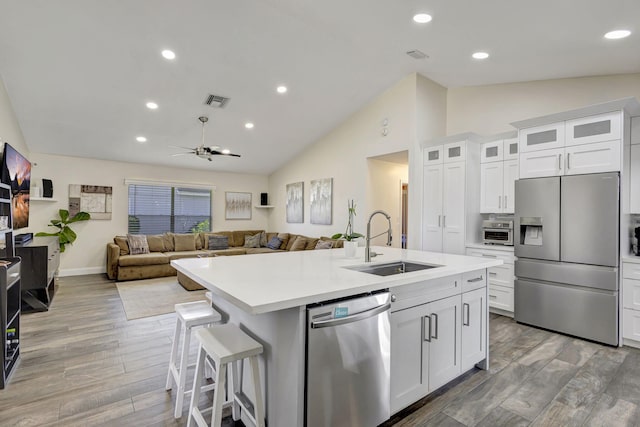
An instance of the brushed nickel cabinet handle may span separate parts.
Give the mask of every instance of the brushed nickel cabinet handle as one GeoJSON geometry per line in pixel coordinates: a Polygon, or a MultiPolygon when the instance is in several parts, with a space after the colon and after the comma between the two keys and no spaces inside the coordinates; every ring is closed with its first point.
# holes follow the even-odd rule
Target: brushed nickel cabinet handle
{"type": "Polygon", "coordinates": [[[470,326],[470,318],[469,320],[470,314],[470,307],[468,303],[464,303],[463,306],[463,325],[466,326],[470,326]],[[466,313],[466,321],[464,320],[465,316],[466,313]]]}
{"type": "Polygon", "coordinates": [[[424,316],[423,319],[423,341],[430,342],[431,342],[431,317],[429,316],[424,316]],[[425,323],[428,318],[428,327],[425,323]]]}

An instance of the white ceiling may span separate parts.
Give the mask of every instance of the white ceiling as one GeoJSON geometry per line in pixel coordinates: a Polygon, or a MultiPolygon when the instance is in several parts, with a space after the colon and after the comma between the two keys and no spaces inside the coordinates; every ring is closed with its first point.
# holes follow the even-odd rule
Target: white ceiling
{"type": "Polygon", "coordinates": [[[29,149],[36,152],[203,169],[270,174],[388,87],[415,71],[447,87],[640,72],[640,0],[457,0],[181,0],[0,0],[0,71],[29,149]],[[206,144],[228,147],[243,158],[214,157],[212,163],[194,156],[170,157],[178,151],[170,145],[194,147],[200,143],[199,115],[211,117],[206,129],[206,144]],[[221,110],[202,105],[208,92],[232,98],[227,107],[221,110]],[[622,28],[634,31],[628,39],[613,41],[602,38],[606,31],[622,28]],[[422,26],[410,20],[415,12],[431,13],[434,21],[422,26]],[[470,59],[471,52],[483,49],[492,55],[485,62],[470,59]],[[159,55],[165,47],[176,51],[177,59],[171,63],[159,55]],[[404,53],[417,48],[430,56],[417,61],[404,53]],[[290,91],[283,96],[274,92],[278,84],[286,84],[290,91]],[[161,106],[153,112],[144,106],[151,99],[161,106]],[[139,134],[149,138],[143,145],[134,141],[139,134]],[[243,126],[247,120],[256,124],[249,132],[243,126]]]}

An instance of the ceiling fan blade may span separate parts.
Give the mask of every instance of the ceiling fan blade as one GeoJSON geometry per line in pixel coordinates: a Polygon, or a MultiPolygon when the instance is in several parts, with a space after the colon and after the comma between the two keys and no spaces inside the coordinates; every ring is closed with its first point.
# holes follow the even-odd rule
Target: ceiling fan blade
{"type": "Polygon", "coordinates": [[[209,150],[209,153],[212,155],[230,156],[237,157],[241,157],[240,155],[231,153],[224,153],[220,151],[214,150],[209,150]]]}
{"type": "Polygon", "coordinates": [[[191,147],[187,147],[171,145],[169,146],[170,148],[183,149],[193,151],[195,151],[195,149],[191,147]]]}
{"type": "Polygon", "coordinates": [[[194,152],[189,152],[185,153],[178,153],[170,155],[171,156],[173,157],[178,156],[194,154],[194,152]]]}

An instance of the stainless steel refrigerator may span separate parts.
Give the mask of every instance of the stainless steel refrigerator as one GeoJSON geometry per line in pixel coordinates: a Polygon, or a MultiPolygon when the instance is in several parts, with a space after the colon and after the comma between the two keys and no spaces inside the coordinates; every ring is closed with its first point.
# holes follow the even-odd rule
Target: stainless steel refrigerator
{"type": "Polygon", "coordinates": [[[612,345],[618,345],[619,333],[619,227],[620,198],[619,172],[581,175],[522,179],[515,182],[515,217],[514,240],[516,260],[515,265],[515,321],[612,345]]]}

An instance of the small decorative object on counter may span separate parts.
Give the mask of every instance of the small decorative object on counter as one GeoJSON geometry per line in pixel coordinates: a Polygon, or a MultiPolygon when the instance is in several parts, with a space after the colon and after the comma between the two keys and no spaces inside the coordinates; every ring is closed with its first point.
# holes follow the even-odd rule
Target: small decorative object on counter
{"type": "Polygon", "coordinates": [[[344,233],[338,233],[333,235],[331,239],[344,239],[345,256],[349,258],[355,257],[356,249],[358,245],[354,240],[361,237],[365,237],[361,234],[353,231],[353,218],[356,214],[356,209],[354,199],[348,201],[348,222],[344,233]]]}

